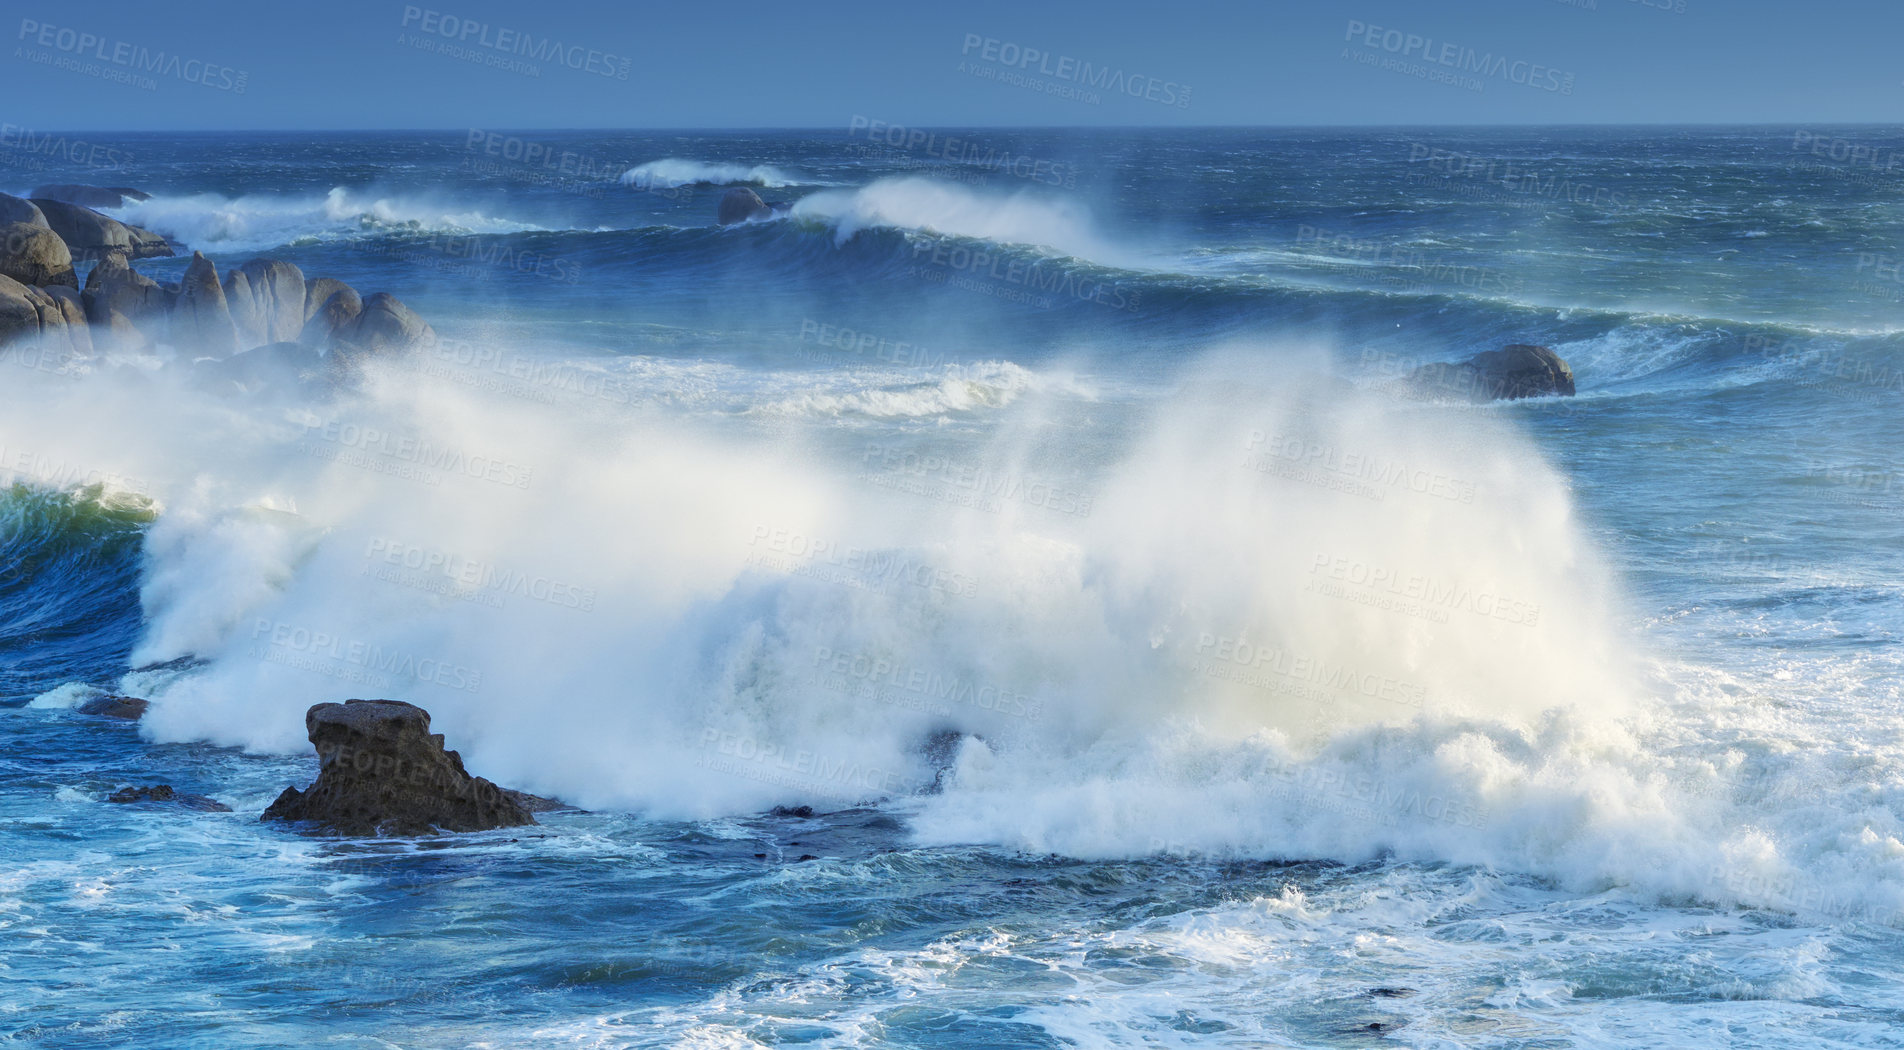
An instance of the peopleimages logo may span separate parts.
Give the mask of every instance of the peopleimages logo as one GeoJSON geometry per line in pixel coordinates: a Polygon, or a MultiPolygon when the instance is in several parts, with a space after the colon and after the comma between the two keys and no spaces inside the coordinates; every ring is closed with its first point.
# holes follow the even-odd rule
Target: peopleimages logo
{"type": "Polygon", "coordinates": [[[977,59],[1024,72],[1032,72],[1045,77],[1180,108],[1189,107],[1192,88],[1176,82],[1104,66],[1095,66],[1090,62],[967,32],[960,54],[970,58],[976,49],[977,59]]]}
{"type": "Polygon", "coordinates": [[[511,28],[496,28],[488,23],[415,6],[405,6],[401,26],[453,44],[483,48],[503,54],[556,64],[609,79],[629,80],[632,59],[578,45],[566,45],[553,38],[538,38],[527,32],[511,28]]]}
{"type": "Polygon", "coordinates": [[[1344,40],[1358,43],[1363,48],[1385,52],[1463,73],[1499,78],[1510,83],[1565,95],[1573,94],[1575,75],[1539,64],[1498,55],[1400,30],[1371,25],[1358,20],[1349,20],[1344,40]]]}
{"type": "Polygon", "coordinates": [[[93,33],[22,18],[17,39],[75,57],[91,59],[135,72],[174,79],[240,94],[244,93],[249,74],[243,70],[121,41],[115,41],[93,33]]]}

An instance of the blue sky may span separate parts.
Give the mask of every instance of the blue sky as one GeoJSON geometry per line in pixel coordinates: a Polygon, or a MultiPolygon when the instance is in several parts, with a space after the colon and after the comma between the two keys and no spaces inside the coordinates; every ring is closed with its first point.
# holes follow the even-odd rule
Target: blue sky
{"type": "Polygon", "coordinates": [[[1,122],[38,130],[433,128],[839,127],[857,116],[916,126],[1900,122],[1904,113],[1904,3],[1894,0],[1543,0],[1063,3],[755,3],[744,0],[645,3],[503,2],[496,0],[143,3],[22,0],[0,72],[1,122]]]}

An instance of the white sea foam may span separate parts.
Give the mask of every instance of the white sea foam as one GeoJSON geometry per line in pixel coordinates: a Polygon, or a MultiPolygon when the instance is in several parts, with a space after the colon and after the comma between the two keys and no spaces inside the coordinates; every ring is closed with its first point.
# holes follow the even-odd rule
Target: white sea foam
{"type": "Polygon", "coordinates": [[[40,694],[28,703],[28,707],[51,709],[71,709],[76,708],[100,696],[104,695],[103,691],[94,686],[78,682],[68,682],[40,694]]]}
{"type": "Polygon", "coordinates": [[[1006,194],[956,185],[925,178],[883,178],[859,189],[822,191],[800,199],[792,208],[792,217],[818,220],[833,225],[841,242],[864,229],[879,227],[1037,247],[1112,266],[1139,266],[1142,256],[1100,233],[1087,207],[1070,197],[1026,190],[1006,194]]]}
{"type": "Polygon", "coordinates": [[[748,428],[660,403],[564,399],[552,405],[395,371],[332,407],[211,396],[160,374],[26,375],[0,392],[9,426],[63,461],[148,480],[166,511],[147,536],[143,597],[148,624],[134,663],[196,655],[207,663],[142,682],[154,703],[141,728],[148,736],[301,753],[306,705],[358,695],[414,699],[483,775],[585,805],[691,818],[899,796],[922,842],[980,842],[1094,858],[1155,853],[1454,860],[1559,879],[1883,921],[1904,903],[1904,750],[1766,716],[1699,668],[1634,661],[1615,588],[1574,513],[1568,487],[1503,415],[1392,404],[1309,374],[1327,355],[1260,348],[1220,355],[1082,462],[1046,458],[1059,390],[1026,388],[954,456],[982,486],[1041,476],[1093,494],[1087,514],[1020,499],[981,513],[864,481],[863,443],[841,454],[823,413],[748,428]]]}
{"type": "Polygon", "coordinates": [[[543,228],[532,224],[484,214],[464,204],[336,187],[321,195],[248,194],[233,198],[209,192],[187,196],[157,196],[145,201],[129,201],[123,208],[110,210],[115,217],[162,234],[189,249],[213,251],[263,250],[305,240],[338,240],[392,232],[434,233],[456,235],[513,233],[543,228]]]}
{"type": "Polygon", "coordinates": [[[747,165],[676,158],[663,158],[628,169],[620,177],[621,183],[641,189],[673,188],[697,185],[750,185],[765,188],[777,188],[798,185],[811,181],[768,165],[747,165]]]}

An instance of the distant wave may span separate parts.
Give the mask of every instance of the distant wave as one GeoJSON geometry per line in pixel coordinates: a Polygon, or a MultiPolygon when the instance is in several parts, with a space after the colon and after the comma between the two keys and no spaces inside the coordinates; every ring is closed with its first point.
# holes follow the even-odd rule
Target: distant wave
{"type": "Polygon", "coordinates": [[[303,241],[336,240],[391,233],[501,234],[538,230],[544,227],[485,214],[455,203],[420,198],[371,196],[336,186],[321,196],[245,195],[233,198],[211,193],[182,196],[159,196],[112,210],[122,220],[156,231],[189,248],[228,251],[262,250],[303,241]]]}
{"type": "Polygon", "coordinates": [[[1007,195],[984,192],[923,178],[884,178],[860,189],[818,192],[799,200],[791,211],[793,218],[818,220],[834,227],[841,242],[865,229],[883,227],[921,233],[957,236],[1044,248],[1107,265],[1141,269],[1140,254],[1100,234],[1087,208],[1072,200],[1023,191],[1007,195]]]}
{"type": "Polygon", "coordinates": [[[676,158],[665,158],[642,164],[623,173],[619,179],[622,184],[645,190],[701,185],[715,186],[750,185],[765,188],[777,188],[802,184],[804,180],[768,165],[750,166],[676,158]]]}

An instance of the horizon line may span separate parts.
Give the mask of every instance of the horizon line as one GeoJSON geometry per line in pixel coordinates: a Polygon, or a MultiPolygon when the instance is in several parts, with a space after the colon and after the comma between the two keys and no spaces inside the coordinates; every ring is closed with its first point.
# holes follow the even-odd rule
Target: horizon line
{"type": "MultiPolygon", "coordinates": [[[[1807,122],[1717,121],[1413,123],[1216,124],[972,124],[880,121],[886,126],[907,128],[1008,131],[1121,131],[1309,130],[1478,129],[1783,128],[1818,127],[1904,128],[1904,122],[1821,120],[1807,122]]],[[[476,124],[436,127],[208,127],[186,128],[75,128],[39,130],[15,125],[22,133],[44,135],[99,134],[334,133],[444,133],[480,130],[476,124]]],[[[494,130],[546,132],[675,132],[817,132],[834,133],[854,127],[850,123],[821,125],[667,125],[633,126],[588,125],[576,126],[491,126],[494,130]]]]}

